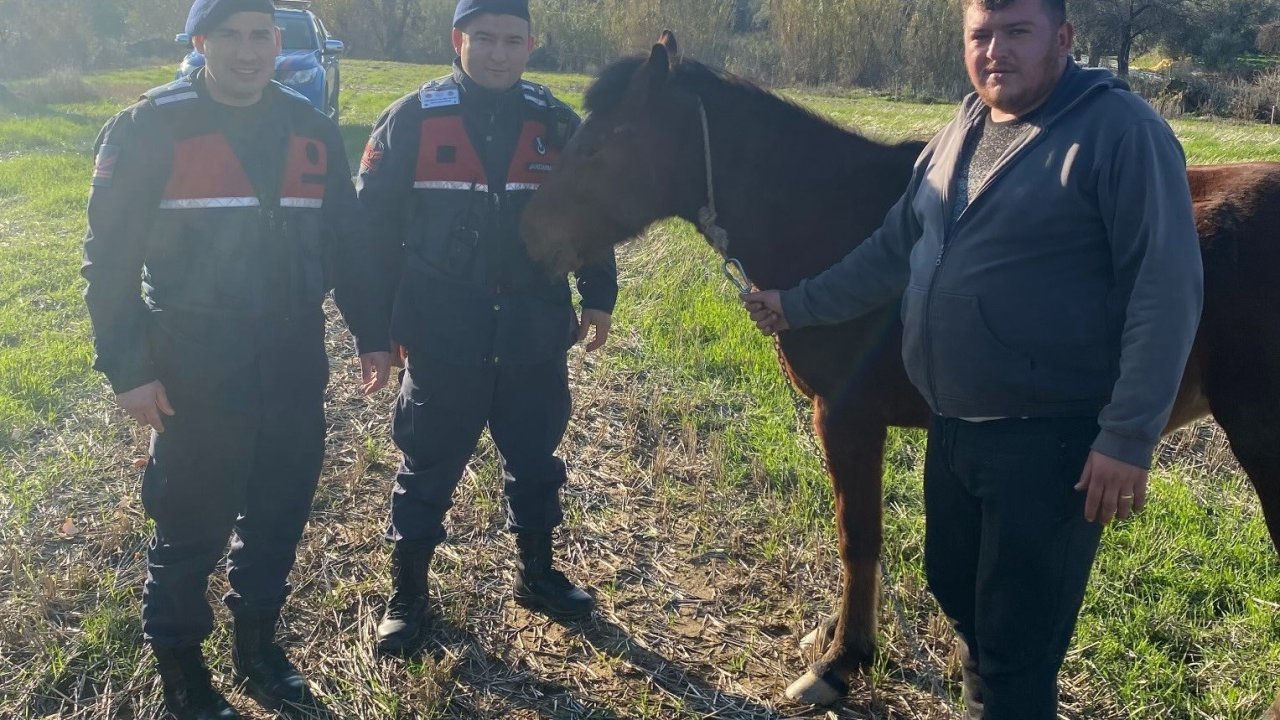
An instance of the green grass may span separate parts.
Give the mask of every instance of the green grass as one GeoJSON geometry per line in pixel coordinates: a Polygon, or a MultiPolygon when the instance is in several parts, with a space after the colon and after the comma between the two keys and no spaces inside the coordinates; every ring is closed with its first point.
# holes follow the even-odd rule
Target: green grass
{"type": "MultiPolygon", "coordinates": [[[[93,498],[93,490],[126,475],[128,432],[111,411],[104,383],[90,370],[91,350],[78,270],[93,137],[106,118],[146,88],[169,80],[171,68],[141,68],[87,79],[101,99],[51,107],[36,116],[0,115],[0,474],[0,538],[16,574],[0,575],[7,602],[38,597],[43,565],[66,553],[56,544],[33,547],[30,539],[51,537],[47,527],[68,515],[97,518],[107,528],[120,511],[120,497],[93,498]]],[[[1153,476],[1153,505],[1140,519],[1107,531],[1065,676],[1095,717],[1255,718],[1280,688],[1280,569],[1248,482],[1224,469],[1207,474],[1177,462],[1153,476]]],[[[834,550],[830,491],[807,426],[807,412],[779,373],[773,347],[747,323],[710,250],[689,226],[669,222],[631,250],[623,263],[624,287],[616,317],[617,349],[605,357],[605,371],[670,388],[647,408],[651,422],[706,444],[718,496],[697,513],[713,547],[717,521],[774,502],[786,510],[757,520],[761,531],[754,550],[766,558],[781,556],[798,537],[834,550]]],[[[15,651],[0,634],[0,675],[7,676],[0,708],[35,707],[15,700],[9,692],[50,692],[76,673],[127,679],[137,658],[136,588],[117,589],[114,571],[50,580],[74,585],[86,611],[77,623],[79,638],[47,638],[41,651],[15,651]]],[[[923,526],[920,479],[924,440],[919,432],[895,431],[890,436],[886,482],[886,561],[895,581],[889,590],[915,619],[935,612],[922,589],[923,526]]],[[[951,117],[953,106],[903,103],[855,93],[833,96],[802,90],[788,95],[831,119],[884,140],[927,137],[951,117]]],[[[357,158],[370,126],[386,105],[447,68],[349,60],[345,63],[341,122],[349,156],[357,158]]],[[[1280,159],[1280,128],[1183,119],[1172,123],[1193,163],[1280,159]]],[[[666,717],[673,705],[656,692],[616,701],[627,717],[666,717]]],[[[586,76],[532,74],[575,105],[589,81],[586,76]]],[[[146,525],[137,520],[102,542],[104,547],[137,547],[146,525]]],[[[663,500],[690,491],[673,477],[653,490],[663,500]]],[[[365,456],[387,455],[386,438],[364,440],[365,456]]],[[[387,708],[399,705],[396,686],[376,690],[387,708]]],[[[334,611],[359,592],[327,597],[334,611]]],[[[30,606],[8,609],[45,617],[30,606]]],[[[501,511],[496,493],[483,500],[501,511]]],[[[341,680],[359,688],[363,678],[341,680]]],[[[435,682],[428,666],[423,684],[435,682]]]]}
{"type": "Polygon", "coordinates": [[[0,195],[3,211],[0,221],[0,266],[6,270],[0,288],[0,427],[13,428],[0,437],[0,448],[13,439],[13,434],[36,423],[52,421],[67,405],[67,392],[83,392],[97,381],[88,374],[91,353],[87,337],[88,326],[80,297],[76,258],[83,228],[82,214],[91,163],[83,156],[65,152],[21,155],[0,163],[0,195]]]}
{"type": "Polygon", "coordinates": [[[1280,127],[1226,120],[1174,120],[1171,125],[1183,145],[1190,163],[1199,164],[1210,164],[1247,161],[1280,161],[1280,127]]]}

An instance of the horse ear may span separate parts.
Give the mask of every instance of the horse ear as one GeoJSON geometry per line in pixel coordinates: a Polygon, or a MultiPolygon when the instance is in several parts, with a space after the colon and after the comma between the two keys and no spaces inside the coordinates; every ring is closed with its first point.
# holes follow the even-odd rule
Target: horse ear
{"type": "Polygon", "coordinates": [[[662,45],[666,50],[669,57],[672,68],[679,62],[680,58],[679,48],[676,37],[672,31],[668,29],[664,29],[657,40],[657,44],[662,45]]]}
{"type": "Polygon", "coordinates": [[[668,79],[671,71],[671,59],[664,44],[654,44],[650,56],[637,70],[632,79],[625,102],[632,108],[641,108],[660,92],[668,79]]]}
{"type": "Polygon", "coordinates": [[[645,64],[650,78],[656,83],[665,82],[667,76],[675,61],[675,57],[668,49],[666,45],[660,42],[653,45],[650,56],[645,64]]]}

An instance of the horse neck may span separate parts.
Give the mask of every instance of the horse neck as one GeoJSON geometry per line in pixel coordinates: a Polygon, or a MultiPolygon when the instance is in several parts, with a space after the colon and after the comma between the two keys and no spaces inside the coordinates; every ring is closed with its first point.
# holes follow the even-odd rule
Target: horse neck
{"type": "MultiPolygon", "coordinates": [[[[762,288],[787,288],[835,263],[879,226],[885,214],[906,185],[915,155],[894,146],[882,145],[830,125],[775,97],[778,108],[754,108],[765,112],[745,113],[727,103],[717,108],[708,105],[718,223],[729,235],[729,256],[740,259],[753,283],[762,288]]],[[[758,105],[764,98],[752,98],[758,105]]]]}

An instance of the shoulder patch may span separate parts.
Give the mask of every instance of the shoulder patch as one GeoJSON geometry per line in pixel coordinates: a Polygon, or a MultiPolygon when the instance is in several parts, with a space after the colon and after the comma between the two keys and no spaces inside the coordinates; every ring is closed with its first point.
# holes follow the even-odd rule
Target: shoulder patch
{"type": "Polygon", "coordinates": [[[545,108],[549,106],[550,97],[545,87],[538,84],[527,81],[521,81],[521,87],[523,94],[525,100],[539,107],[545,108]]]}
{"type": "Polygon", "coordinates": [[[120,146],[108,143],[104,143],[99,149],[95,161],[95,167],[91,182],[92,187],[106,188],[112,185],[116,163],[119,155],[120,146]]]}
{"type": "Polygon", "coordinates": [[[375,172],[381,164],[385,151],[385,145],[378,139],[371,137],[368,141],[363,152],[360,164],[361,170],[366,173],[375,172]]]}
{"type": "Polygon", "coordinates": [[[184,78],[147,91],[142,96],[156,106],[163,106],[178,102],[194,100],[200,97],[189,80],[184,78]]]}

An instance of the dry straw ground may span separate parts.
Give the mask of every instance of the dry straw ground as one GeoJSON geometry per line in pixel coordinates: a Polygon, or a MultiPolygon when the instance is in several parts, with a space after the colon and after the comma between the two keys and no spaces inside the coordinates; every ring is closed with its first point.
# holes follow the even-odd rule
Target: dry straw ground
{"type": "MultiPolygon", "coordinates": [[[[386,585],[386,549],[381,537],[394,460],[385,441],[388,392],[369,402],[356,395],[352,365],[335,361],[331,386],[329,457],[293,578],[297,587],[286,615],[289,653],[318,686],[334,718],[546,718],[701,717],[752,720],[810,712],[777,704],[786,680],[801,668],[796,642],[836,581],[838,568],[830,539],[806,533],[768,562],[751,550],[771,529],[759,510],[786,501],[765,487],[727,487],[719,477],[716,442],[654,413],[656,396],[666,391],[641,375],[605,373],[600,364],[578,352],[571,365],[576,396],[574,419],[563,449],[572,471],[565,499],[569,518],[560,543],[563,563],[573,577],[596,586],[601,609],[593,621],[563,625],[529,613],[510,602],[511,555],[492,446],[485,439],[459,490],[449,524],[452,536],[438,553],[432,582],[438,617],[425,654],[412,663],[377,657],[371,639],[386,585]]],[[[68,519],[38,524],[21,542],[8,537],[4,615],[14,620],[0,630],[6,660],[49,656],[40,646],[66,647],[68,672],[50,686],[51,673],[6,668],[8,677],[26,679],[25,687],[6,687],[4,717],[159,718],[159,692],[148,657],[138,657],[135,605],[144,575],[145,524],[136,491],[146,434],[118,424],[94,445],[100,484],[67,488],[56,504],[68,519]],[[104,632],[119,656],[87,663],[75,654],[81,632],[104,632]],[[79,516],[77,508],[97,508],[104,493],[120,499],[109,517],[79,516]],[[104,573],[118,595],[101,597],[104,573]],[[85,630],[89,615],[111,626],[85,630]]],[[[948,671],[948,637],[937,617],[919,618],[911,644],[887,634],[893,671],[875,687],[858,686],[848,709],[817,717],[950,718],[940,674],[948,671]],[[917,645],[925,664],[895,649],[917,645]]],[[[215,669],[227,680],[227,635],[221,630],[212,640],[215,669]]],[[[337,323],[330,325],[333,357],[348,357],[348,340],[337,323]]],[[[55,444],[32,464],[59,460],[55,444]]],[[[211,596],[223,592],[226,581],[215,575],[211,596]]],[[[238,707],[253,710],[252,701],[233,694],[238,707]]],[[[896,593],[923,594],[920,588],[897,588],[896,593]]],[[[94,418],[71,418],[69,429],[94,418]]]]}
{"type": "MultiPolygon", "coordinates": [[[[287,612],[286,647],[326,700],[329,718],[715,718],[739,720],[792,717],[941,719],[957,717],[950,631],[923,588],[909,580],[887,585],[882,621],[885,657],[871,682],[857,682],[847,705],[830,712],[786,704],[780,691],[803,667],[797,640],[826,609],[839,576],[832,538],[812,531],[787,538],[764,558],[761,539],[776,536],[769,516],[784,516],[787,499],[762,478],[744,485],[726,482],[718,441],[659,408],[669,386],[643,373],[622,371],[577,352],[570,363],[575,391],[574,419],[562,450],[572,469],[560,555],[571,576],[594,585],[601,609],[591,622],[560,624],[529,613],[510,602],[511,551],[492,446],[485,439],[461,486],[450,519],[451,538],[438,554],[432,582],[437,618],[424,654],[410,662],[378,657],[370,637],[383,603],[387,551],[381,536],[395,459],[386,440],[389,391],[370,401],[357,396],[350,362],[333,361],[328,459],[293,579],[297,587],[287,612]]],[[[66,671],[4,668],[23,687],[5,687],[4,717],[161,718],[158,685],[137,640],[136,604],[144,572],[145,523],[136,492],[146,435],[117,421],[102,437],[68,439],[91,446],[100,484],[71,487],[55,503],[61,520],[37,524],[25,538],[6,538],[3,659],[62,657],[66,671]],[[103,494],[120,499],[108,516],[79,516],[76,508],[99,508],[103,494]]],[[[1180,434],[1165,446],[1165,454],[1200,458],[1208,469],[1219,470],[1232,462],[1220,432],[1207,423],[1180,434]]],[[[1124,716],[1104,694],[1066,677],[1063,710],[1068,718],[1124,716]]],[[[63,425],[72,434],[78,426],[99,426],[111,410],[99,403],[63,425]]],[[[332,358],[349,358],[349,341],[336,318],[329,326],[332,358]]],[[[211,639],[215,671],[228,680],[225,629],[211,639]]],[[[30,463],[58,462],[66,447],[56,441],[30,463]]],[[[252,717],[268,717],[243,696],[231,698],[252,717]]],[[[643,340],[635,334],[615,337],[615,352],[643,340]]],[[[215,575],[211,595],[220,595],[226,582],[215,575]]],[[[797,431],[808,421],[798,412],[797,431]]]]}

